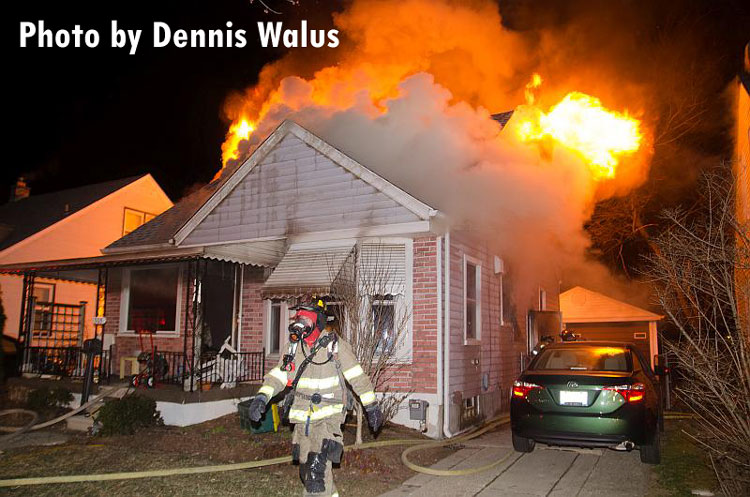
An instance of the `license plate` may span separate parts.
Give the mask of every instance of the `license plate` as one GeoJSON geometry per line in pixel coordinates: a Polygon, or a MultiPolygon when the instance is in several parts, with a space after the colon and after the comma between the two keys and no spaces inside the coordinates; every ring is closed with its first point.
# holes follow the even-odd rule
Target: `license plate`
{"type": "Polygon", "coordinates": [[[579,406],[583,406],[587,405],[588,395],[586,391],[560,391],[560,403],[563,405],[579,406]]]}

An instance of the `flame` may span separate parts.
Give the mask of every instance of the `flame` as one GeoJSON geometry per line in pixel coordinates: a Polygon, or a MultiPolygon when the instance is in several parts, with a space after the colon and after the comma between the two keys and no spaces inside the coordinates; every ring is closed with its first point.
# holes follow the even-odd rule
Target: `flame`
{"type": "Polygon", "coordinates": [[[640,147],[643,137],[640,121],[628,115],[627,111],[622,113],[605,108],[598,98],[576,91],[569,93],[546,113],[534,105],[535,99],[534,91],[538,89],[542,81],[538,74],[534,74],[530,83],[526,85],[526,94],[527,104],[521,113],[522,117],[517,126],[518,137],[524,142],[542,142],[549,139],[575,152],[585,160],[595,180],[611,179],[615,177],[618,166],[622,157],[636,152],[640,147]]]}
{"type": "Polygon", "coordinates": [[[228,160],[238,158],[238,145],[243,140],[248,140],[255,127],[246,117],[242,116],[236,121],[232,123],[227,133],[225,142],[222,145],[222,160],[223,164],[226,164],[228,160]]]}

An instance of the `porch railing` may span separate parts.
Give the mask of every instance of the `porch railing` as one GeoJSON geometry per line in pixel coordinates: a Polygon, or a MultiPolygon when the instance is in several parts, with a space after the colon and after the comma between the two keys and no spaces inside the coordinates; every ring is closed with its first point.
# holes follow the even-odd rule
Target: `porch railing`
{"type": "MultiPolygon", "coordinates": [[[[218,358],[216,352],[207,352],[201,355],[200,367],[196,373],[198,385],[245,382],[262,380],[265,369],[265,352],[240,352],[234,353],[224,352],[218,358]]],[[[157,382],[178,385],[182,386],[184,381],[189,378],[191,366],[189,356],[182,352],[163,352],[157,350],[157,365],[167,363],[166,375],[157,378],[157,382]]]]}
{"type": "MultiPolygon", "coordinates": [[[[19,373],[46,374],[77,379],[83,379],[88,358],[81,347],[53,347],[31,346],[25,348],[24,359],[19,366],[19,373]]],[[[108,381],[111,371],[112,350],[102,350],[102,354],[93,356],[94,364],[94,378],[100,381],[108,381]]]]}

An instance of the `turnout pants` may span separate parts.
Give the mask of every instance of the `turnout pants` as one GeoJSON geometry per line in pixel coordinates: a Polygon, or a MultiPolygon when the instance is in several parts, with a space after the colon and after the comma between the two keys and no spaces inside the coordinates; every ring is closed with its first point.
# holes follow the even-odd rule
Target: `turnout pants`
{"type": "Polygon", "coordinates": [[[332,463],[339,463],[343,452],[343,439],[341,429],[344,419],[344,415],[340,414],[309,423],[299,423],[294,426],[292,455],[294,460],[299,462],[300,477],[304,486],[303,497],[339,497],[332,476],[332,463]]]}

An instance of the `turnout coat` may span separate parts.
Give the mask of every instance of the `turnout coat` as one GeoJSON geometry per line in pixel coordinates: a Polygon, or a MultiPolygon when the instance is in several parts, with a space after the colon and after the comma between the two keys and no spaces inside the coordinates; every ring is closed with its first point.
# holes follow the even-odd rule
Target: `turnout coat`
{"type": "MultiPolygon", "coordinates": [[[[300,377],[297,386],[293,403],[289,412],[289,421],[294,424],[318,422],[339,415],[343,423],[348,393],[344,382],[349,383],[363,405],[368,406],[376,401],[373,385],[354,355],[351,345],[338,335],[326,346],[319,349],[300,377]]],[[[310,354],[311,348],[301,340],[296,346],[293,363],[295,368],[290,371],[282,370],[283,357],[276,366],[265,375],[263,384],[258,392],[264,394],[270,399],[292,385],[297,373],[297,369],[310,354]]],[[[318,341],[326,335],[336,335],[331,331],[326,330],[319,336],[318,341]]]]}

